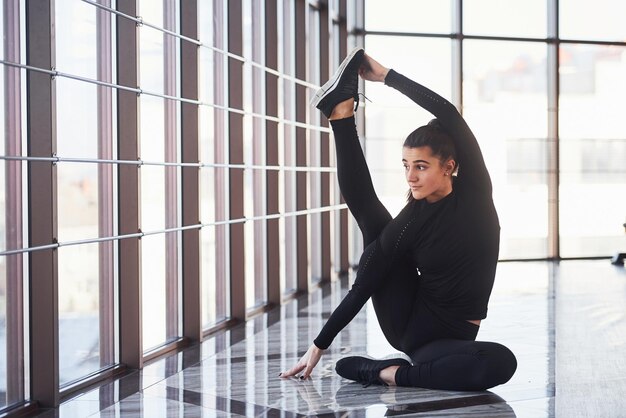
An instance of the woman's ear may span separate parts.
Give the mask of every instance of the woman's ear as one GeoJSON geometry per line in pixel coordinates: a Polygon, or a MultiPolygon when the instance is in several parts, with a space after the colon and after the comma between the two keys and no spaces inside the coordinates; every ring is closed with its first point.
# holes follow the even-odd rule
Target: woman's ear
{"type": "Polygon", "coordinates": [[[447,175],[452,175],[455,173],[456,169],[456,161],[452,159],[448,159],[445,164],[445,172],[449,174],[447,175]]]}

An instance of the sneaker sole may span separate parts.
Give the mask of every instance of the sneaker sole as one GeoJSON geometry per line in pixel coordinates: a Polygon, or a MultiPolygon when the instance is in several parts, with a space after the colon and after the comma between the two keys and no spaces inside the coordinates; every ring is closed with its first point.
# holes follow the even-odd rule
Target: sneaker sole
{"type": "Polygon", "coordinates": [[[310,106],[316,107],[327,94],[335,89],[339,80],[345,69],[345,68],[355,55],[359,51],[363,49],[362,47],[356,47],[350,52],[342,62],[334,74],[332,78],[327,81],[322,87],[317,90],[315,95],[310,101],[310,106]]]}

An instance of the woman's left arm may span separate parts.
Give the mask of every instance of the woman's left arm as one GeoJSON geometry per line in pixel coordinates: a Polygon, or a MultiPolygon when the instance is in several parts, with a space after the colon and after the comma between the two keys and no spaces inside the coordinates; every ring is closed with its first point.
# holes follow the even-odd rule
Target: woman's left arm
{"type": "Polygon", "coordinates": [[[457,155],[457,162],[459,166],[459,179],[475,188],[491,192],[492,184],[480,147],[474,135],[464,119],[453,104],[436,93],[420,84],[390,69],[385,78],[385,84],[396,89],[411,99],[416,103],[434,115],[439,121],[441,125],[450,135],[455,144],[457,155]]]}

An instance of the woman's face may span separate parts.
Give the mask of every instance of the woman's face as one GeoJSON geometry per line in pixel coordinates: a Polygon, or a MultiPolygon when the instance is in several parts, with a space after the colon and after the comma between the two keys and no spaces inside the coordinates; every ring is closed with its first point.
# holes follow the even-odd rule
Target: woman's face
{"type": "Polygon", "coordinates": [[[432,149],[428,146],[414,148],[403,147],[402,156],[402,160],[405,170],[405,174],[407,182],[410,187],[413,198],[417,200],[426,199],[428,203],[433,203],[448,195],[452,190],[452,185],[451,176],[455,163],[452,159],[442,163],[437,156],[433,156],[432,149]]]}

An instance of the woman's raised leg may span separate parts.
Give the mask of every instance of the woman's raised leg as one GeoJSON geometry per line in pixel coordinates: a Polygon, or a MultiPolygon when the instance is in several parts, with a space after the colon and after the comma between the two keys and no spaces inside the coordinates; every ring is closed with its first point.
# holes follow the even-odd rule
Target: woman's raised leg
{"type": "Polygon", "coordinates": [[[369,170],[361,147],[356,129],[354,116],[330,121],[334,134],[337,162],[337,173],[340,190],[349,209],[355,218],[363,235],[364,246],[368,245],[375,240],[388,222],[392,219],[389,213],[376,195],[369,170]]]}
{"type": "Polygon", "coordinates": [[[350,210],[355,218],[362,232],[365,246],[374,241],[391,218],[388,212],[375,194],[370,175],[357,135],[354,118],[354,103],[358,96],[358,88],[359,70],[364,57],[364,49],[357,47],[350,52],[330,79],[316,92],[311,101],[311,105],[315,106],[329,119],[334,132],[337,155],[338,180],[341,192],[350,210]]]}

